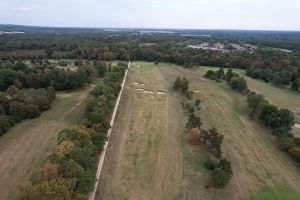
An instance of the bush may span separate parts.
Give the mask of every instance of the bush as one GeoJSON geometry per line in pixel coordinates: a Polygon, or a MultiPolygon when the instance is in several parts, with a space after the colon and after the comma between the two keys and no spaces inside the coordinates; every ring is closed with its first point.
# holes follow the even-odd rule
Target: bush
{"type": "Polygon", "coordinates": [[[212,178],[214,185],[218,187],[222,187],[226,185],[230,179],[231,177],[231,175],[225,171],[220,168],[216,168],[216,170],[215,168],[212,174],[212,178]]]}
{"type": "Polygon", "coordinates": [[[220,160],[217,166],[214,170],[212,174],[212,179],[214,184],[218,187],[222,187],[226,185],[229,181],[231,178],[233,173],[231,167],[231,163],[225,158],[224,158],[220,160]]]}
{"type": "Polygon", "coordinates": [[[230,84],[231,88],[240,92],[245,93],[248,91],[248,88],[246,80],[243,78],[237,77],[233,77],[231,80],[230,84]]]}
{"type": "Polygon", "coordinates": [[[205,161],[204,165],[206,169],[213,170],[217,167],[217,163],[215,161],[208,159],[209,160],[205,161]]]}

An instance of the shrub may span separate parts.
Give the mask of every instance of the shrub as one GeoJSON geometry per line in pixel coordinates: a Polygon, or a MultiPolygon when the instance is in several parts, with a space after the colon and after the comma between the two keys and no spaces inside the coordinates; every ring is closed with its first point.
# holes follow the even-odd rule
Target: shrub
{"type": "Polygon", "coordinates": [[[208,161],[205,161],[204,165],[206,169],[213,170],[217,167],[217,163],[214,161],[210,159],[206,160],[208,161]]]}
{"type": "Polygon", "coordinates": [[[201,141],[200,142],[201,136],[201,132],[199,128],[194,128],[190,130],[187,134],[187,136],[188,142],[194,145],[199,145],[201,141]]]}

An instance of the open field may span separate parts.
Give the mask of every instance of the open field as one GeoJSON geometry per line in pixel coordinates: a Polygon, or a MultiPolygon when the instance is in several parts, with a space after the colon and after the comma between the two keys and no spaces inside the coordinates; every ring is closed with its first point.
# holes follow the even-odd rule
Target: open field
{"type": "Polygon", "coordinates": [[[82,102],[86,97],[90,88],[84,88],[86,89],[77,90],[69,93],[61,92],[57,93],[57,98],[54,102],[51,109],[45,112],[38,118],[24,121],[14,127],[7,133],[0,138],[0,195],[1,193],[0,199],[13,199],[16,194],[18,185],[27,181],[35,181],[38,177],[38,171],[46,159],[50,154],[56,142],[56,137],[60,130],[64,129],[71,123],[76,122],[76,118],[72,116],[82,114],[82,102]]]}
{"type": "MultiPolygon", "coordinates": [[[[254,121],[247,118],[245,97],[229,89],[226,85],[202,78],[202,72],[189,70],[166,64],[161,64],[156,67],[151,63],[138,62],[130,70],[128,81],[126,85],[112,134],[98,189],[97,199],[131,199],[156,199],[248,199],[255,195],[261,188],[272,187],[277,191],[278,186],[285,185],[284,191],[297,190],[300,186],[300,172],[289,157],[278,149],[275,138],[270,134],[270,130],[254,121]],[[200,97],[202,101],[201,117],[205,128],[216,126],[225,136],[223,147],[224,154],[232,163],[234,175],[229,185],[223,189],[217,189],[212,187],[206,190],[205,185],[211,185],[209,172],[202,165],[209,153],[203,148],[189,149],[186,145],[183,138],[183,128],[186,121],[186,115],[180,105],[181,97],[170,88],[177,76],[184,76],[190,80],[191,89],[195,91],[195,98],[200,97]],[[168,94],[158,95],[155,91],[162,91],[168,94]]],[[[273,191],[267,195],[273,195],[273,191]]]]}
{"type": "MultiPolygon", "coordinates": [[[[267,83],[266,83],[260,80],[254,79],[245,75],[245,71],[240,69],[234,69],[234,71],[244,76],[247,81],[249,89],[257,93],[264,95],[267,100],[271,103],[281,108],[285,108],[289,109],[294,112],[296,118],[296,122],[300,125],[300,93],[298,93],[289,89],[280,88],[272,85],[273,84],[267,83]]],[[[208,69],[216,70],[219,68],[217,67],[200,67],[200,72],[205,73],[208,69]]],[[[300,137],[300,128],[294,128],[294,133],[298,136],[300,137]]]]}

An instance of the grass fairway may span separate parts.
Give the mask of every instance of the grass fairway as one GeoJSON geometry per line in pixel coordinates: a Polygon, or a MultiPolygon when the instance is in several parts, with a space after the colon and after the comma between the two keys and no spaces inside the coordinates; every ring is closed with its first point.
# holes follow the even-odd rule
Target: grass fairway
{"type": "Polygon", "coordinates": [[[280,187],[271,188],[267,187],[263,188],[254,196],[249,199],[250,200],[298,200],[300,196],[300,192],[297,192],[293,190],[287,188],[283,186],[278,186],[280,187]]]}
{"type": "Polygon", "coordinates": [[[197,199],[249,199],[262,188],[283,185],[294,190],[300,188],[300,172],[293,162],[285,153],[280,151],[276,145],[276,140],[270,133],[268,129],[254,121],[247,118],[245,97],[229,89],[227,85],[218,83],[203,78],[203,73],[195,70],[187,70],[179,67],[162,64],[155,66],[151,63],[137,62],[130,70],[128,79],[121,102],[120,109],[116,120],[101,177],[97,194],[97,199],[110,200],[121,200],[125,199],[132,200],[197,199]],[[206,190],[205,185],[211,185],[209,172],[202,165],[209,153],[203,148],[189,149],[183,139],[183,128],[186,121],[186,115],[179,105],[182,97],[170,88],[177,76],[184,76],[190,80],[190,86],[196,98],[200,97],[202,101],[201,117],[205,128],[214,126],[222,132],[225,136],[223,147],[224,154],[232,163],[234,175],[229,185],[222,189],[211,187],[206,190]],[[166,95],[156,95],[157,90],[166,92],[166,95]]]}
{"type": "MultiPolygon", "coordinates": [[[[236,69],[234,69],[234,71],[244,76],[247,81],[250,90],[254,91],[265,96],[267,100],[279,107],[283,108],[287,108],[291,110],[295,113],[298,120],[300,121],[300,93],[298,93],[289,89],[285,89],[273,86],[271,83],[266,83],[263,81],[246,76],[244,70],[236,69]]],[[[205,73],[208,69],[217,70],[220,68],[216,67],[200,67],[200,69],[201,73],[205,73]]]]}
{"type": "Polygon", "coordinates": [[[12,128],[10,131],[0,138],[0,161],[1,159],[0,168],[0,192],[1,196],[0,199],[14,199],[16,194],[18,185],[28,181],[35,181],[38,175],[38,171],[50,153],[51,153],[56,142],[56,137],[60,130],[67,127],[72,122],[76,120],[71,115],[82,113],[81,103],[87,96],[89,88],[83,89],[68,93],[57,93],[57,98],[54,102],[51,109],[45,112],[38,118],[24,121],[12,128]]]}

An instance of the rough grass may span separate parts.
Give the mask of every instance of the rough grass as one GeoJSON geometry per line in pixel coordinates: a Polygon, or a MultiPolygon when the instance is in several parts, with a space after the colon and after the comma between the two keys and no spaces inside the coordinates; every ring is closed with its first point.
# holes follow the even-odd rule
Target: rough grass
{"type": "Polygon", "coordinates": [[[299,170],[285,153],[280,151],[276,145],[276,141],[268,129],[254,121],[248,120],[245,101],[246,97],[232,90],[224,83],[218,83],[203,78],[203,72],[196,70],[189,70],[163,63],[156,66],[152,63],[142,62],[136,62],[136,66],[131,68],[118,115],[116,121],[99,185],[97,199],[131,199],[151,199],[155,200],[166,199],[215,199],[248,199],[259,190],[267,186],[274,187],[283,184],[295,190],[300,187],[300,175],[299,170]],[[205,169],[202,164],[210,154],[204,147],[198,148],[189,148],[184,141],[184,125],[187,119],[187,115],[181,108],[180,103],[182,96],[172,90],[172,85],[177,76],[184,76],[190,80],[191,89],[195,91],[195,98],[201,98],[202,106],[200,113],[205,128],[215,127],[223,133],[225,137],[223,147],[224,156],[231,160],[234,173],[232,180],[225,188],[220,189],[212,187],[210,172],[205,169]],[[135,90],[134,82],[145,83],[145,90],[161,90],[169,92],[165,97],[156,98],[154,95],[148,94],[135,90]]]}
{"type": "MultiPolygon", "coordinates": [[[[245,75],[245,71],[240,69],[235,69],[232,71],[234,71],[244,76],[247,81],[250,90],[254,91],[265,96],[267,100],[281,108],[287,108],[291,110],[295,113],[298,120],[300,120],[300,93],[293,91],[288,88],[281,88],[274,86],[270,83],[266,83],[260,80],[256,79],[254,79],[245,75]]],[[[201,73],[204,73],[210,69],[214,70],[218,70],[220,68],[216,67],[212,67],[202,66],[200,68],[201,73]]]]}
{"type": "Polygon", "coordinates": [[[6,134],[0,138],[0,158],[1,162],[0,167],[0,192],[1,196],[0,199],[14,199],[18,190],[17,189],[18,185],[30,181],[35,182],[39,179],[38,174],[40,168],[52,151],[56,143],[56,137],[60,130],[67,127],[70,123],[71,115],[81,113],[81,111],[77,111],[80,102],[84,100],[88,94],[89,88],[78,90],[68,93],[61,92],[57,94],[57,98],[53,104],[51,109],[45,112],[39,117],[35,119],[26,120],[15,126],[6,134]]]}

